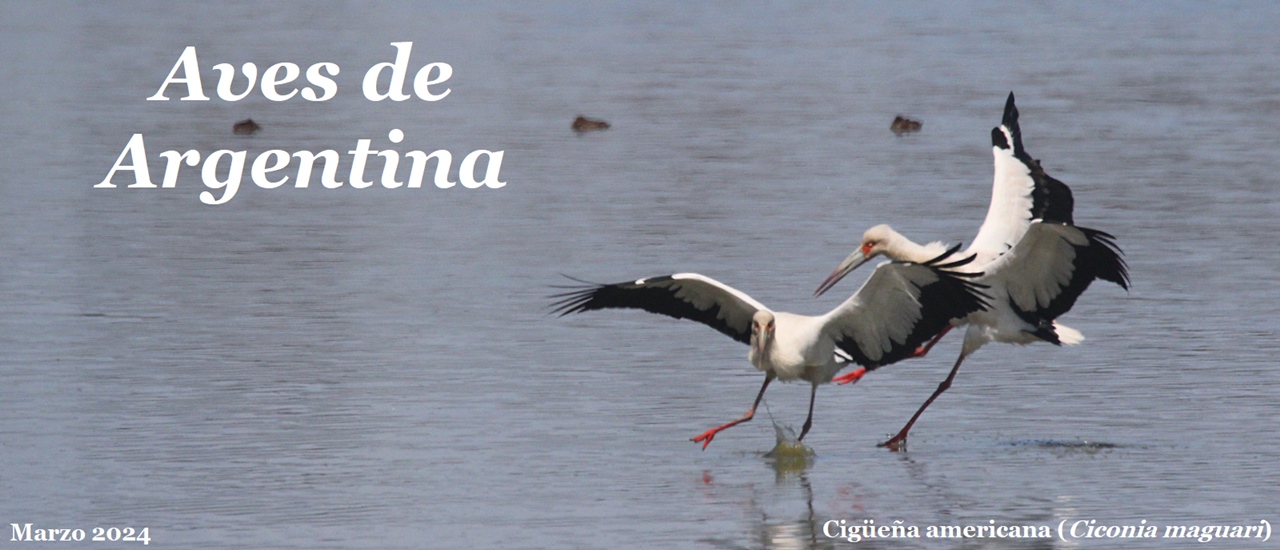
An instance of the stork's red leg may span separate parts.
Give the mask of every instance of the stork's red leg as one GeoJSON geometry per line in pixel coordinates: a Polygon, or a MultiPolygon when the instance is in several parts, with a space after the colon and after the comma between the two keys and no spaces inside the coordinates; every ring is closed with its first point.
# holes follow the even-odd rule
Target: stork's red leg
{"type": "Polygon", "coordinates": [[[910,429],[924,411],[938,396],[949,388],[965,356],[962,352],[946,379],[940,383],[937,389],[917,411],[899,433],[887,441],[878,445],[880,447],[885,447],[891,450],[896,451],[904,450],[906,446],[907,436],[910,429]]]}
{"type": "Polygon", "coordinates": [[[945,328],[928,343],[924,346],[918,348],[912,353],[911,357],[916,358],[925,356],[953,327],[952,325],[948,324],[945,328]]]}
{"type": "Polygon", "coordinates": [[[766,373],[766,378],[753,404],[743,417],[724,425],[709,430],[698,436],[691,439],[694,442],[702,442],[704,450],[710,443],[717,433],[728,428],[744,422],[750,421],[768,386],[776,376],[773,372],[766,373]]]}
{"type": "Polygon", "coordinates": [[[865,367],[859,367],[848,374],[833,378],[832,381],[840,385],[852,383],[856,382],[866,374],[867,370],[865,367]]]}

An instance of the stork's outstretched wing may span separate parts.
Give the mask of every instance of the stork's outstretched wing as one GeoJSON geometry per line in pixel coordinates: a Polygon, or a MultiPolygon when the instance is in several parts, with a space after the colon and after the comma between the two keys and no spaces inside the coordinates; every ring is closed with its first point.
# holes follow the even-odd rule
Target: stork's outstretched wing
{"type": "Polygon", "coordinates": [[[555,296],[561,300],[554,305],[554,312],[563,315],[592,310],[618,308],[635,308],[680,319],[689,319],[709,326],[743,343],[750,343],[751,318],[756,312],[767,308],[746,294],[708,277],[694,273],[680,273],[615,284],[592,285],[555,296]]]}
{"type": "Polygon", "coordinates": [[[854,361],[870,370],[909,357],[922,345],[948,327],[953,319],[960,319],[986,306],[986,297],[981,291],[982,286],[969,280],[982,273],[959,273],[949,270],[969,262],[972,258],[938,266],[944,256],[925,263],[888,262],[881,264],[856,293],[824,317],[825,323],[824,331],[836,342],[837,347],[852,357],[854,361]]]}

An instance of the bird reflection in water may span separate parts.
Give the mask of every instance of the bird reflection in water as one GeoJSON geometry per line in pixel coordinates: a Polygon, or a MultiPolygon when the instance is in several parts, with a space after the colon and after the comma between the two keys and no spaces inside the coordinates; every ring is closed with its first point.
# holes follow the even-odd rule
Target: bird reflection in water
{"type": "MultiPolygon", "coordinates": [[[[835,541],[822,533],[822,527],[828,518],[821,516],[815,512],[813,500],[814,493],[807,470],[812,458],[812,450],[796,442],[792,445],[782,440],[783,429],[774,424],[779,433],[779,445],[774,451],[784,450],[769,462],[775,470],[777,482],[781,485],[789,484],[794,480],[798,485],[806,508],[803,516],[793,519],[774,518],[762,508],[755,510],[757,518],[751,530],[756,542],[749,547],[772,549],[826,549],[835,548],[835,541]]],[[[789,435],[794,440],[794,432],[789,435]]]]}
{"type": "MultiPolygon", "coordinates": [[[[814,491],[809,478],[809,471],[815,455],[813,449],[799,442],[797,435],[792,428],[774,421],[773,425],[777,436],[777,443],[771,450],[760,455],[764,462],[775,471],[775,483],[772,489],[750,483],[737,489],[746,489],[737,497],[745,499],[747,525],[743,532],[731,539],[711,539],[706,541],[719,548],[756,548],[781,550],[798,549],[835,549],[837,541],[825,535],[822,530],[829,518],[817,513],[814,506],[814,491]],[[788,506],[780,513],[769,503],[803,501],[804,510],[797,515],[796,506],[788,506]],[[782,491],[786,496],[770,494],[782,491]],[[799,495],[792,491],[799,488],[799,495]]],[[[716,482],[710,472],[704,472],[702,482],[709,486],[717,486],[722,490],[731,488],[716,482]]]]}

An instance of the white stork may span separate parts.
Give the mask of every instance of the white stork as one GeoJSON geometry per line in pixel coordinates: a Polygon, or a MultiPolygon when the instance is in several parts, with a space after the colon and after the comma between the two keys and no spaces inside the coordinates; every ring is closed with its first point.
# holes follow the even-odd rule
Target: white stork
{"type": "MultiPolygon", "coordinates": [[[[987,216],[971,246],[956,256],[974,258],[959,270],[984,273],[974,281],[989,286],[990,306],[956,322],[954,326],[968,325],[960,355],[949,375],[897,435],[880,445],[897,450],[905,446],[908,431],[927,407],[950,386],[963,359],[990,341],[1019,344],[1043,341],[1057,345],[1081,343],[1082,333],[1054,321],[1067,312],[1095,278],[1110,281],[1127,290],[1129,281],[1126,265],[1112,235],[1104,232],[1072,225],[1073,198],[1068,186],[1046,174],[1037,160],[1031,158],[1023,148],[1013,93],[1009,93],[1001,125],[993,129],[994,180],[992,197],[987,216]]],[[[920,246],[883,224],[865,231],[859,248],[847,257],[814,293],[822,294],[855,268],[879,254],[897,261],[914,261],[935,257],[946,248],[938,242],[920,246]]],[[[923,356],[951,327],[946,327],[938,336],[914,355],[923,356]]]]}
{"type": "Polygon", "coordinates": [[[686,273],[646,278],[631,282],[590,286],[554,296],[560,300],[552,307],[562,316],[591,310],[618,308],[635,308],[672,317],[695,320],[751,346],[748,358],[752,365],[767,375],[750,409],[740,418],[691,439],[706,448],[718,432],[751,419],[769,384],[776,378],[784,381],[805,380],[812,384],[809,412],[799,437],[803,439],[812,425],[813,401],[818,385],[830,382],[833,376],[851,362],[870,370],[908,357],[921,345],[947,327],[953,319],[962,318],[984,307],[984,297],[971,280],[976,274],[951,271],[967,261],[942,262],[954,250],[915,262],[887,262],[878,268],[859,291],[830,312],[816,317],[773,311],[746,294],[701,274],[686,273]]]}

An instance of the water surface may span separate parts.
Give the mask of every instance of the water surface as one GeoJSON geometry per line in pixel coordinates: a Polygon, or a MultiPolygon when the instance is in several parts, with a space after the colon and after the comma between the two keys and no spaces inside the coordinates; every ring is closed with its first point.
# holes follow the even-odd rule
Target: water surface
{"type": "MultiPolygon", "coordinates": [[[[1280,520],[1280,402],[1276,401],[1280,291],[1271,244],[1280,229],[1275,143],[1280,142],[1275,7],[1268,4],[953,5],[923,8],[836,4],[789,8],[641,3],[634,5],[218,5],[13,3],[0,7],[1,148],[0,230],[0,521],[66,527],[147,526],[156,547],[435,548],[793,548],[842,546],[821,532],[827,520],[928,525],[1058,525],[1062,520],[1241,525],[1280,520]],[[1088,337],[1080,347],[990,345],[968,360],[954,385],[916,426],[907,454],[877,450],[944,377],[960,345],[951,336],[926,357],[879,370],[852,387],[821,387],[807,468],[781,468],[763,456],[776,442],[771,420],[798,427],[809,395],[805,385],[775,385],[758,420],[722,433],[705,452],[687,438],[742,414],[762,381],[745,360],[746,348],[706,328],[632,311],[548,317],[548,297],[565,274],[605,282],[683,271],[697,271],[734,285],[776,309],[819,314],[839,299],[809,294],[868,226],[886,222],[917,240],[969,241],[986,209],[991,180],[990,134],[1010,89],[1017,92],[1026,147],[1075,192],[1077,223],[1116,234],[1132,269],[1132,292],[1097,284],[1062,321],[1088,337]],[[382,149],[392,128],[405,131],[399,150],[505,150],[502,190],[255,188],[248,183],[223,207],[203,206],[195,168],[173,190],[95,189],[132,133],[144,133],[157,181],[164,149],[349,150],[361,138],[382,149]],[[338,96],[329,102],[147,102],[186,45],[197,45],[210,90],[213,63],[338,62],[338,96]],[[413,66],[443,60],[454,67],[450,96],[441,102],[370,103],[358,94],[363,68],[393,58],[392,41],[414,41],[413,66]],[[568,125],[579,114],[609,120],[609,131],[575,136],[568,125]],[[923,132],[896,138],[887,127],[897,113],[924,120],[923,132]],[[232,136],[231,124],[252,116],[264,129],[252,137],[232,136]]],[[[1041,541],[1024,547],[1109,546],[1119,541],[1041,541]]]]}

